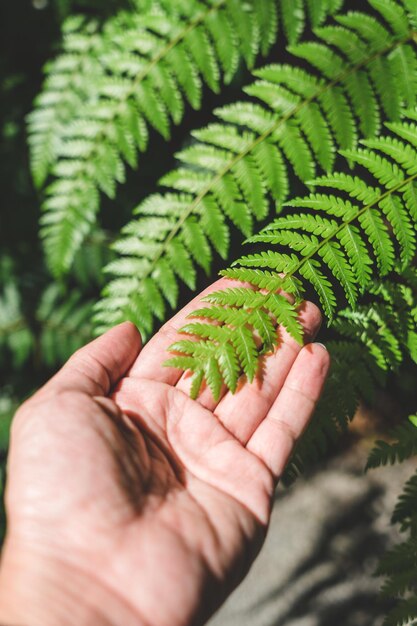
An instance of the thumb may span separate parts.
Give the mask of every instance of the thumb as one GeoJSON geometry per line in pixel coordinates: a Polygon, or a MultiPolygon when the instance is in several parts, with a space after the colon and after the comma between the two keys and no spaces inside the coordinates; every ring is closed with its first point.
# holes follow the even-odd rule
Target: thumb
{"type": "Polygon", "coordinates": [[[81,391],[93,396],[105,396],[109,394],[112,388],[117,382],[129,369],[137,357],[141,349],[141,339],[140,334],[135,325],[130,322],[125,322],[115,327],[77,351],[62,368],[42,389],[39,394],[64,391],[68,390],[81,391]]]}

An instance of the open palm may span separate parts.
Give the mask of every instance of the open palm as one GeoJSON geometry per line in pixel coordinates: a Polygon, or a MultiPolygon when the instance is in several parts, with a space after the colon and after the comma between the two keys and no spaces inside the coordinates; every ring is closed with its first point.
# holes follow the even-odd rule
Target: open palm
{"type": "MultiPolygon", "coordinates": [[[[281,346],[263,362],[262,378],[249,385],[243,379],[235,396],[225,392],[217,403],[206,388],[196,402],[188,398],[189,378],[176,369],[163,367],[169,345],[178,338],[177,331],[188,313],[198,306],[198,298],[168,323],[140,352],[140,338],[133,324],[122,324],[74,355],[63,369],[20,410],[14,422],[9,463],[7,506],[9,527],[0,579],[0,619],[20,619],[14,600],[17,594],[20,605],[31,601],[34,577],[42,573],[46,587],[55,588],[59,577],[62,588],[54,594],[55,612],[61,611],[61,621],[45,618],[41,601],[30,624],[85,624],[121,626],[171,626],[203,623],[243,577],[258,552],[266,532],[275,484],[318,399],[328,368],[328,353],[315,343],[301,349],[283,330],[281,346]]],[[[317,307],[307,302],[300,313],[308,340],[314,336],[321,322],[317,307]]],[[[218,289],[222,281],[209,288],[218,289]]]]}

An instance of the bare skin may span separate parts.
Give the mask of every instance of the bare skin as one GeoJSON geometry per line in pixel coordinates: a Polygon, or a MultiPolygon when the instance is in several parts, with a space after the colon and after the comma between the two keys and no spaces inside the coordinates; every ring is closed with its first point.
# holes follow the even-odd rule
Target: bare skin
{"type": "MultiPolygon", "coordinates": [[[[282,344],[263,364],[262,377],[249,386],[243,379],[235,396],[225,392],[218,404],[206,389],[197,402],[188,398],[189,377],[176,370],[163,367],[169,345],[178,338],[177,331],[190,311],[199,305],[199,297],[163,327],[142,350],[139,333],[131,323],[121,324],[76,353],[52,380],[20,408],[13,423],[6,498],[8,530],[0,568],[0,623],[11,626],[185,626],[203,624],[244,577],[262,545],[268,525],[274,489],[296,441],[308,423],[325,380],[329,364],[328,352],[319,344],[309,344],[301,349],[281,328],[282,344]]],[[[306,302],[300,316],[310,342],[320,326],[320,313],[314,305],[306,302]]],[[[210,290],[224,286],[226,281],[218,281],[210,290]]]]}

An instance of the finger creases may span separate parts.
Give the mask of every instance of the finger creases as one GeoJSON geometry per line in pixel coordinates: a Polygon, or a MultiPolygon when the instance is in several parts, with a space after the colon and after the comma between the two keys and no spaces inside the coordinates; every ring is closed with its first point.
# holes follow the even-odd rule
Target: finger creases
{"type": "Polygon", "coordinates": [[[330,358],[326,349],[319,344],[308,344],[300,352],[287,376],[280,392],[266,415],[252,435],[247,444],[247,449],[261,459],[276,478],[280,477],[287,463],[297,441],[304,431],[313,413],[326,379],[330,364],[330,358]]]}

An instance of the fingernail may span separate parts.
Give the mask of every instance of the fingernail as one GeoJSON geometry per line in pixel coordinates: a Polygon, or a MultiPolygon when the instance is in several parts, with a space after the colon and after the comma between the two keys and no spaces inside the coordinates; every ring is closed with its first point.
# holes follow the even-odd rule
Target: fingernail
{"type": "Polygon", "coordinates": [[[323,349],[327,351],[327,348],[323,343],[315,342],[315,345],[321,346],[323,349]]]}

